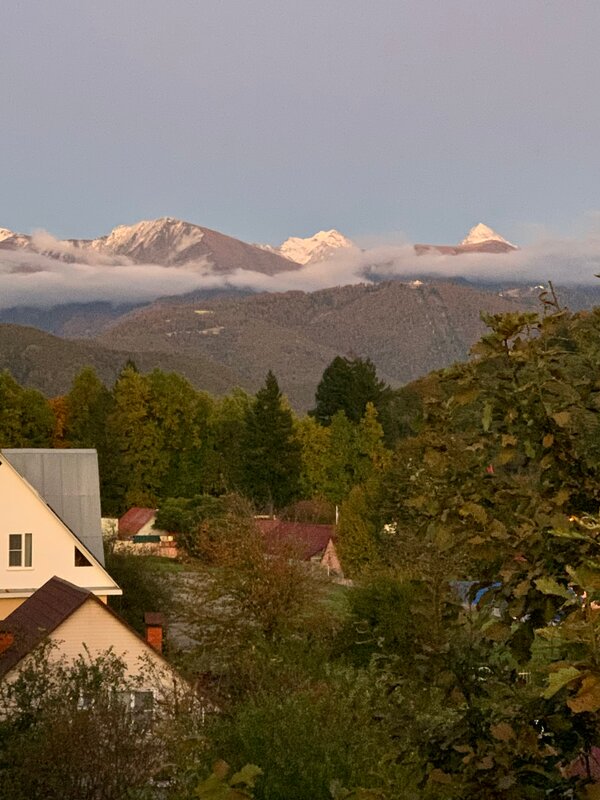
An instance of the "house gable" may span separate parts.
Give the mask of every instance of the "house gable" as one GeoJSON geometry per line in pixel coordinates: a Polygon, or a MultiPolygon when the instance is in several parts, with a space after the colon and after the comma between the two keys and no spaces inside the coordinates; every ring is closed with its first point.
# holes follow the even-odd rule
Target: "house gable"
{"type": "Polygon", "coordinates": [[[34,652],[43,642],[50,641],[55,647],[53,651],[54,657],[72,661],[85,654],[93,659],[109,650],[124,661],[126,676],[133,677],[143,675],[148,682],[148,686],[139,686],[165,696],[174,690],[189,688],[162,655],[158,653],[112,610],[91,593],[57,577],[53,577],[39,589],[0,625],[0,678],[10,679],[25,665],[34,652]]]}
{"type": "Polygon", "coordinates": [[[28,597],[51,578],[56,575],[101,597],[122,594],[121,590],[88,548],[65,524],[54,512],[37,492],[0,453],[0,619],[14,609],[16,600],[28,597]]]}
{"type": "Polygon", "coordinates": [[[101,518],[98,459],[96,450],[90,449],[56,448],[52,449],[30,448],[8,449],[4,448],[2,452],[21,476],[36,490],[43,499],[94,555],[100,564],[104,567],[104,553],[101,518]]]}

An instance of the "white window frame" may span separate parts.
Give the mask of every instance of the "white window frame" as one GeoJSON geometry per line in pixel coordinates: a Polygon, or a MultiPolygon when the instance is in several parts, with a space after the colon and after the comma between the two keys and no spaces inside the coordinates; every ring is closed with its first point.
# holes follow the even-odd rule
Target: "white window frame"
{"type": "Polygon", "coordinates": [[[33,534],[28,532],[26,533],[10,533],[8,540],[8,569],[33,569],[33,534]],[[18,553],[18,563],[10,563],[17,560],[18,553]]]}

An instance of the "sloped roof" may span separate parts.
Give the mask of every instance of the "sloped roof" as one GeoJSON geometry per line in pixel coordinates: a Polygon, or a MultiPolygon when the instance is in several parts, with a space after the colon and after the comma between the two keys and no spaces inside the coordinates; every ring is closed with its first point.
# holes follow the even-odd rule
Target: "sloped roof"
{"type": "Polygon", "coordinates": [[[164,655],[153,650],[147,641],[110,607],[89,590],[81,588],[61,578],[54,576],[28,598],[5,619],[0,621],[0,635],[10,633],[14,636],[14,643],[0,652],[0,679],[4,676],[86,602],[90,600],[94,602],[126,628],[172,671],[177,674],[175,668],[165,659],[164,655]]]}
{"type": "Polygon", "coordinates": [[[156,516],[156,509],[137,507],[132,507],[118,520],[118,533],[119,537],[131,536],[136,534],[150,521],[156,516]]]}
{"type": "Polygon", "coordinates": [[[92,449],[12,449],[1,450],[11,464],[39,494],[56,514],[92,553],[101,565],[105,565],[101,523],[101,514],[99,480],[97,453],[92,449]]]}
{"type": "Polygon", "coordinates": [[[55,576],[48,581],[0,623],[0,631],[13,633],[15,642],[0,655],[0,677],[4,675],[39,644],[90,597],[94,597],[93,593],[55,576]]]}
{"type": "Polygon", "coordinates": [[[289,547],[297,552],[299,558],[306,561],[324,552],[330,540],[335,541],[335,525],[284,521],[276,519],[257,518],[255,521],[259,529],[266,539],[268,549],[276,550],[282,547],[289,547]]]}

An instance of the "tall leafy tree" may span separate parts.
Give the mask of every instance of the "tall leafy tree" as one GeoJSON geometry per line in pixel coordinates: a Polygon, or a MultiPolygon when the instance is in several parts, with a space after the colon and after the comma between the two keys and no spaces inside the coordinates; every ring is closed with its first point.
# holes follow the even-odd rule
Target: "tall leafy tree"
{"type": "Polygon", "coordinates": [[[295,436],[292,412],[285,403],[274,374],[269,370],[264,385],[257,394],[254,402],[246,415],[246,427],[243,443],[242,461],[243,469],[242,478],[243,486],[248,496],[261,508],[280,508],[295,500],[299,493],[302,464],[300,444],[295,436]]]}
{"type": "Polygon", "coordinates": [[[47,447],[51,446],[54,431],[55,421],[53,412],[48,402],[41,393],[33,389],[23,389],[7,370],[0,374],[0,447],[47,447]]]}
{"type": "Polygon", "coordinates": [[[200,487],[202,466],[200,456],[200,447],[202,439],[206,432],[207,422],[210,406],[185,378],[174,373],[167,373],[155,368],[147,377],[149,391],[148,400],[148,414],[158,427],[165,464],[165,470],[159,489],[159,496],[191,496],[198,492],[200,487]]]}
{"type": "Polygon", "coordinates": [[[113,495],[110,502],[118,512],[131,505],[155,505],[162,482],[168,468],[168,457],[165,453],[159,424],[152,414],[150,403],[150,388],[148,379],[128,365],[121,373],[114,387],[114,407],[107,421],[109,434],[115,451],[116,461],[113,476],[113,495]]]}
{"type": "Polygon", "coordinates": [[[112,405],[112,399],[110,391],[106,388],[92,366],[85,366],[74,379],[70,390],[65,399],[66,407],[66,420],[64,434],[66,442],[71,446],[95,448],[102,454],[106,449],[106,421],[112,405]]]}

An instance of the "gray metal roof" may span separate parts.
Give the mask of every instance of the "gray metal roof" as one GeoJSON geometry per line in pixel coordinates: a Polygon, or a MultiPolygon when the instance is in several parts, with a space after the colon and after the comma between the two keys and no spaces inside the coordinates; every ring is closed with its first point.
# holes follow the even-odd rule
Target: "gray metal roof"
{"type": "Polygon", "coordinates": [[[104,554],[102,534],[98,462],[96,450],[91,449],[3,449],[2,452],[14,467],[37,491],[51,508],[93,554],[102,565],[104,565],[104,554]]]}

